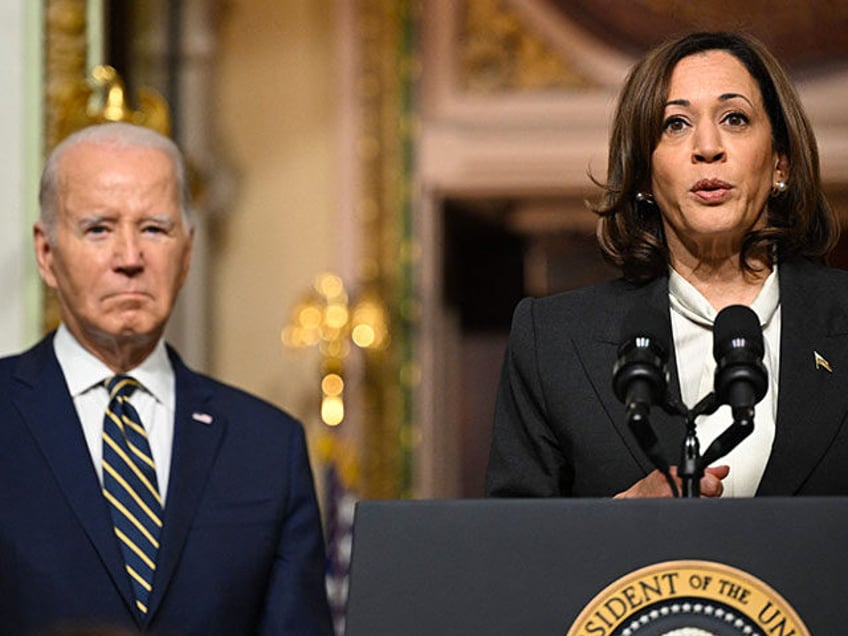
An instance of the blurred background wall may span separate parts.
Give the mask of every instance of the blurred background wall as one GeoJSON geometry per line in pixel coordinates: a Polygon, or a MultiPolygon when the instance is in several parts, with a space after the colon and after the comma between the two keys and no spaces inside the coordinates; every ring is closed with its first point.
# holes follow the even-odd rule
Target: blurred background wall
{"type": "Polygon", "coordinates": [[[19,0],[11,0],[0,7],[0,83],[4,88],[0,93],[0,198],[0,214],[3,230],[0,234],[0,291],[3,301],[0,311],[0,354],[12,353],[34,340],[40,334],[40,288],[36,277],[34,260],[31,256],[30,230],[35,210],[32,204],[40,161],[39,145],[41,102],[41,64],[40,33],[42,14],[37,4],[19,0]]]}
{"type": "MultiPolygon", "coordinates": [[[[55,323],[51,303],[37,281],[30,246],[37,174],[43,153],[57,141],[70,102],[85,111],[102,99],[89,74],[98,63],[116,68],[130,110],[150,109],[144,91],[154,89],[168,106],[171,133],[185,149],[192,172],[199,223],[194,268],[168,335],[194,366],[264,397],[301,417],[308,429],[321,491],[340,486],[364,497],[480,497],[497,376],[512,309],[523,295],[552,293],[614,275],[598,259],[592,238],[594,222],[583,201],[595,194],[588,175],[604,178],[607,128],[617,88],[636,56],[669,35],[696,28],[744,28],[765,40],[791,70],[818,132],[825,183],[838,209],[845,214],[848,188],[848,72],[848,8],[833,2],[784,3],[662,0],[223,0],[47,0],[40,2],[8,1],[0,11],[0,40],[2,196],[0,347],[7,353],[28,346],[55,323]]],[[[836,263],[848,262],[841,248],[836,263]]]]}

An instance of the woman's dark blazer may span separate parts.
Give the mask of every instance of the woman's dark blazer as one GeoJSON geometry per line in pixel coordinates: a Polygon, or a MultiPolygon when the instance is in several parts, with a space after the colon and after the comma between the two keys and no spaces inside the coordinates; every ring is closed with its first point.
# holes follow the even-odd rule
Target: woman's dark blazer
{"type": "MultiPolygon", "coordinates": [[[[668,314],[668,278],[663,277],[640,287],[620,280],[544,298],[523,300],[516,309],[498,391],[486,486],[489,496],[611,496],[626,489],[654,469],[624,422],[624,406],[614,395],[611,377],[625,320],[636,305],[650,306],[668,314]]],[[[779,264],[782,323],[776,436],[757,495],[848,495],[848,272],[819,266],[803,259],[793,259],[779,264]],[[829,364],[816,363],[817,354],[829,364]]],[[[650,418],[669,464],[678,464],[685,427],[681,417],[673,417],[655,406],[650,418]]],[[[669,356],[670,390],[679,399],[680,393],[674,352],[669,356]]],[[[671,342],[670,323],[665,325],[667,342],[671,342]]]]}

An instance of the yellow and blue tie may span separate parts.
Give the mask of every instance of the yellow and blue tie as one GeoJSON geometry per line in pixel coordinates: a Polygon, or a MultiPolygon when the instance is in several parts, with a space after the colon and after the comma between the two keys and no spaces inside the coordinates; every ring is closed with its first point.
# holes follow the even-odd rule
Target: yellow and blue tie
{"type": "Polygon", "coordinates": [[[129,401],[129,396],[141,385],[130,376],[119,375],[105,381],[110,397],[104,420],[103,437],[103,493],[110,506],[114,529],[124,556],[126,570],[131,579],[136,598],[136,606],[141,616],[146,615],[154,576],[162,522],[162,506],[153,458],[144,428],[136,410],[129,401]]]}

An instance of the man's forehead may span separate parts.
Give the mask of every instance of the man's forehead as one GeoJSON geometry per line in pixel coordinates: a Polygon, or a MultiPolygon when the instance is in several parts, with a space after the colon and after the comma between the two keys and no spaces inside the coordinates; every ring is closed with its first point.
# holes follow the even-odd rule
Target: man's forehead
{"type": "Polygon", "coordinates": [[[142,146],[96,141],[83,141],[66,149],[59,158],[58,166],[60,174],[82,170],[92,165],[118,169],[127,164],[139,164],[143,166],[172,174],[176,173],[176,166],[172,157],[163,149],[152,146],[142,146]]]}
{"type": "Polygon", "coordinates": [[[177,175],[172,159],[164,151],[154,148],[114,148],[110,146],[87,144],[87,147],[71,148],[60,159],[57,174],[58,185],[63,188],[73,187],[77,182],[84,182],[88,185],[95,182],[101,185],[119,187],[125,185],[129,187],[150,186],[159,188],[176,185],[177,175]]]}

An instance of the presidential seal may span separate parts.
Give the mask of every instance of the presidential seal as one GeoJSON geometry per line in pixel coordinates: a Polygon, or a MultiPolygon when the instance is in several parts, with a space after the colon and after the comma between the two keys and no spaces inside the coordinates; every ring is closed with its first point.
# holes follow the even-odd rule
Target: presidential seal
{"type": "Polygon", "coordinates": [[[569,630],[566,636],[746,636],[810,636],[808,630],[792,607],[774,589],[754,576],[728,565],[708,561],[680,560],[651,565],[630,573],[615,581],[602,591],[585,607],[569,630]]]}

